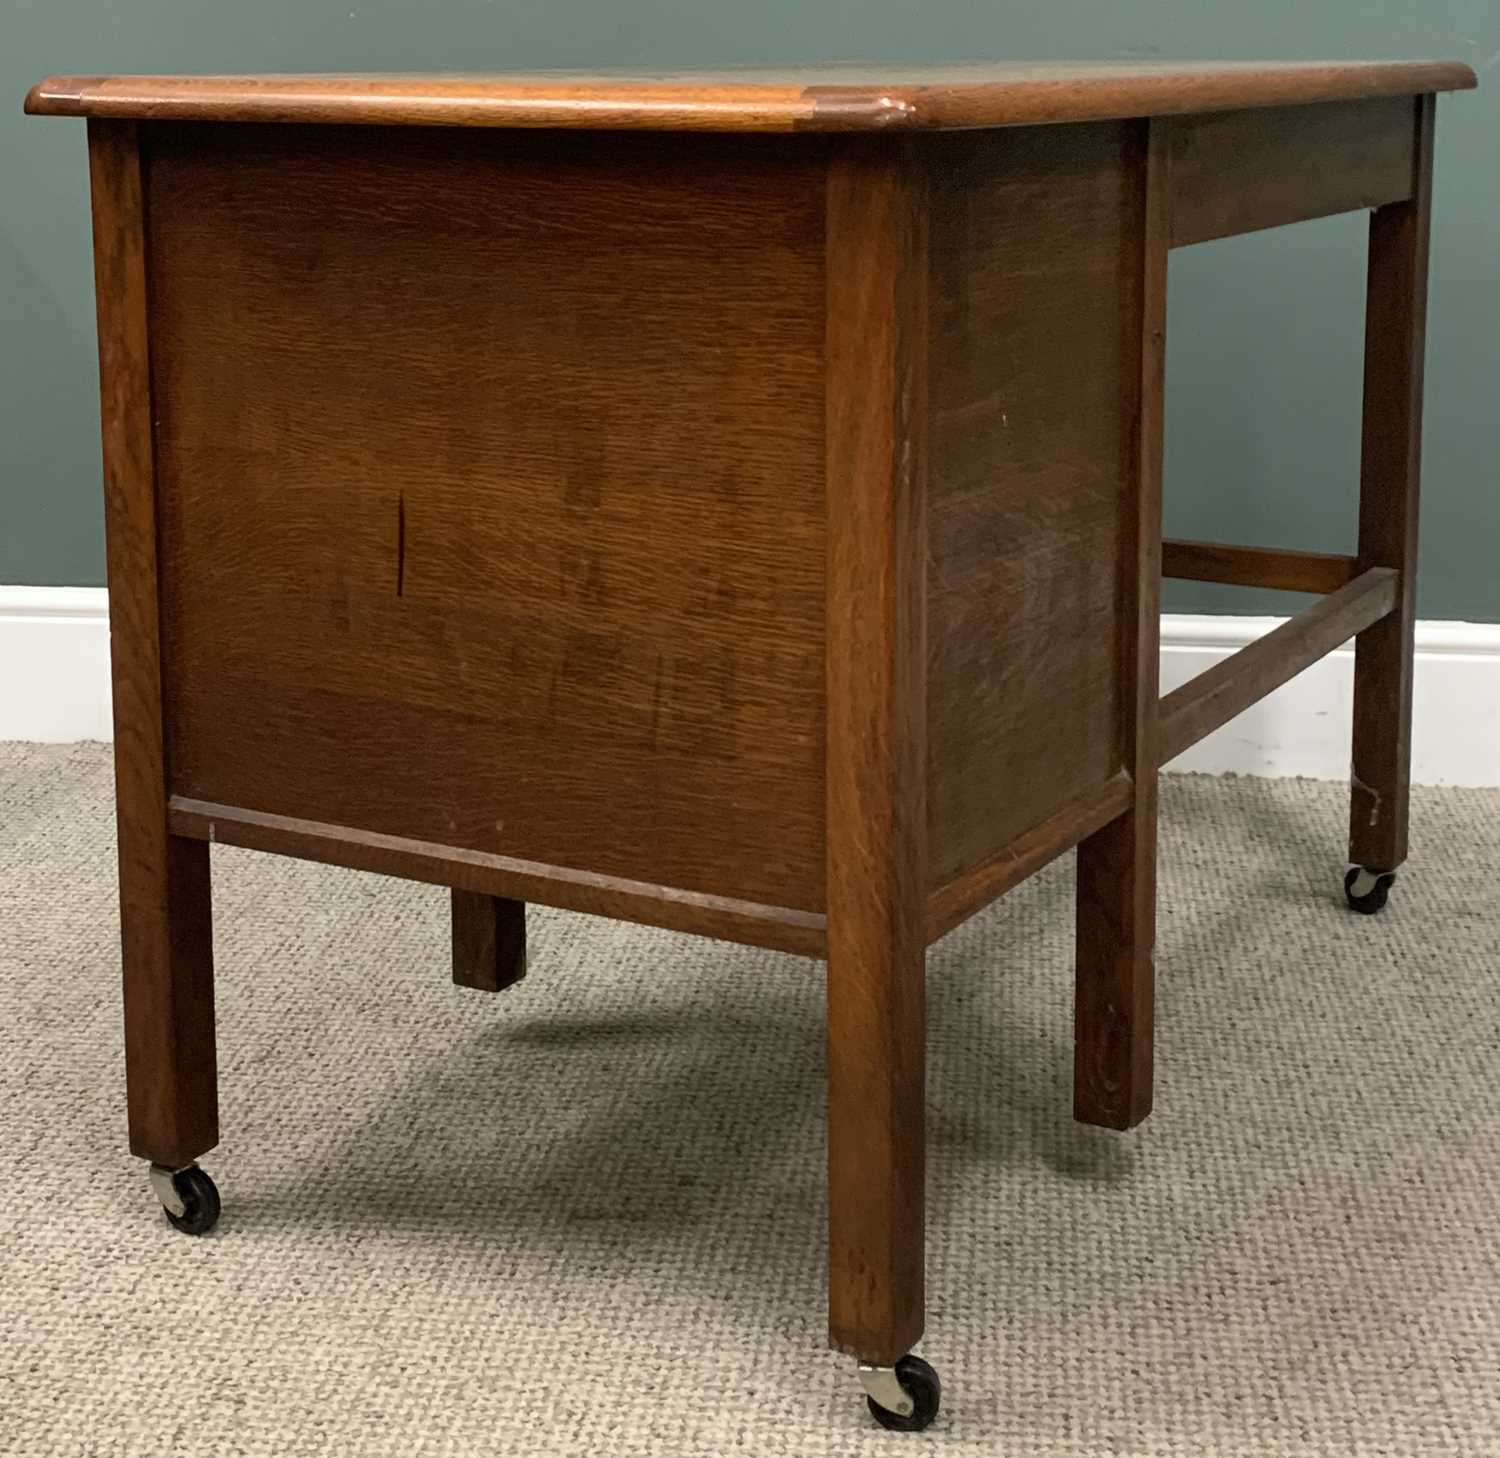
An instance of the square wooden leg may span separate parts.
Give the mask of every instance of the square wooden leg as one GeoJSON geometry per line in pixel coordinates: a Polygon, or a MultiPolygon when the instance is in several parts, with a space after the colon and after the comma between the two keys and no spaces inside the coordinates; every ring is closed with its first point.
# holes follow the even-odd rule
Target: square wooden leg
{"type": "Polygon", "coordinates": [[[453,980],[456,985],[487,991],[500,991],[522,980],[526,971],[526,910],[524,902],[456,889],[452,890],[452,934],[453,980]]]}
{"type": "Polygon", "coordinates": [[[1156,793],[1153,773],[1145,786],[1138,783],[1135,807],[1079,844],[1077,871],[1074,1111],[1080,1121],[1123,1131],[1142,1121],[1151,1112],[1153,1093],[1155,870],[1156,844],[1156,793]]]}
{"type": "Polygon", "coordinates": [[[147,354],[143,189],[135,125],[95,121],[90,128],[108,564],[128,1119],[131,1152],[170,1169],[187,1165],[218,1142],[209,846],[169,834],[162,702],[150,372],[147,354]]]}
{"type": "Polygon", "coordinates": [[[1120,638],[1117,657],[1125,764],[1133,783],[1133,808],[1078,845],[1074,1111],[1080,1121],[1122,1130],[1142,1121],[1152,1108],[1155,896],[1159,695],[1159,627],[1163,394],[1168,223],[1167,131],[1156,122],[1142,123],[1139,178],[1143,222],[1136,288],[1139,325],[1139,374],[1134,393],[1137,416],[1136,451],[1123,496],[1120,638]]]}
{"type": "Polygon", "coordinates": [[[827,693],[827,940],[830,1343],[867,1364],[891,1366],[915,1344],[924,1323],[926,770],[925,645],[926,484],[924,455],[926,202],[924,176],[898,138],[844,143],[830,165],[827,204],[827,508],[828,512],[827,693]]]}
{"type": "Polygon", "coordinates": [[[218,1142],[211,901],[208,844],[172,836],[134,821],[135,808],[123,800],[120,807],[123,978],[128,1117],[131,1153],[174,1169],[191,1163],[218,1142]]]}
{"type": "Polygon", "coordinates": [[[1370,218],[1359,542],[1359,566],[1398,569],[1396,609],[1356,638],[1349,860],[1376,873],[1393,871],[1406,859],[1415,605],[1418,504],[1432,150],[1433,97],[1427,96],[1417,105],[1416,186],[1412,199],[1377,209],[1370,218]]]}

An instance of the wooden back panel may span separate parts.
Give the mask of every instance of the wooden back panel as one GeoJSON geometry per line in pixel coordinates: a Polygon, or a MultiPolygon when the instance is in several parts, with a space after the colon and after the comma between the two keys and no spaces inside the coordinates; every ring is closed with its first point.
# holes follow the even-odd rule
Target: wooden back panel
{"type": "Polygon", "coordinates": [[[180,124],[145,131],[165,690],[171,791],[198,799],[791,907],[820,909],[823,884],[823,148],[774,138],[619,136],[180,124]]]}
{"type": "Polygon", "coordinates": [[[1131,382],[1138,371],[1139,236],[1142,200],[1138,123],[1104,123],[932,138],[929,652],[929,883],[934,890],[995,855],[1077,797],[1105,785],[1122,764],[1118,589],[1133,427],[1131,382]]]}

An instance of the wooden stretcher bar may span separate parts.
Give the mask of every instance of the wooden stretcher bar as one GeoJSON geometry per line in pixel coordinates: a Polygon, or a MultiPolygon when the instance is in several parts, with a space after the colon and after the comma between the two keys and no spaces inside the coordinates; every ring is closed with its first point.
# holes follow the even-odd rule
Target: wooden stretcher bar
{"type": "Polygon", "coordinates": [[[1159,762],[1164,764],[1367,627],[1388,615],[1396,604],[1400,574],[1394,569],[1372,568],[1264,636],[1161,699],[1158,740],[1159,762]]]}

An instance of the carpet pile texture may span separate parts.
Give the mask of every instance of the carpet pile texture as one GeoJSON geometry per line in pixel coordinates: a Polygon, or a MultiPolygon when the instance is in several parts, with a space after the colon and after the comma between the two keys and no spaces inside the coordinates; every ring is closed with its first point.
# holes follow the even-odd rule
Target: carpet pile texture
{"type": "Polygon", "coordinates": [[[1419,1458],[1500,1453],[1500,791],[1416,791],[1412,860],[1379,918],[1342,907],[1343,789],[1310,782],[1168,777],[1163,790],[1157,1113],[1123,1138],[1069,1120],[1072,894],[1069,856],[939,943],[930,954],[929,1357],[945,1379],[944,1411],[926,1435],[883,1434],[864,1413],[851,1363],[825,1350],[821,966],[791,957],[533,908],[528,979],[498,997],[451,986],[444,891],[216,847],[214,852],[223,1144],[203,1161],[224,1193],[223,1222],[201,1241],[170,1231],[125,1147],[111,769],[106,746],[5,746],[0,759],[0,1453],[35,1458],[386,1458],[947,1453],[995,1458],[1419,1458]]]}

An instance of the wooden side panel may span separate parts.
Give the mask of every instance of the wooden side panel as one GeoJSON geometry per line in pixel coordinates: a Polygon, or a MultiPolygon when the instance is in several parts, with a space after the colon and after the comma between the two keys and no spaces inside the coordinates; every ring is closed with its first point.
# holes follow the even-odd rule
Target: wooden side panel
{"type": "Polygon", "coordinates": [[[770,905],[821,910],[823,894],[823,149],[773,138],[608,136],[177,125],[150,132],[149,185],[171,790],[193,799],[770,905]]]}
{"type": "Polygon", "coordinates": [[[1382,206],[1410,198],[1414,184],[1412,138],[1414,98],[1404,96],[1366,101],[1219,113],[1175,119],[1170,125],[1171,246],[1180,246],[1349,211],[1382,206]]]}
{"type": "Polygon", "coordinates": [[[993,856],[1064,807],[1106,784],[1123,765],[1121,690],[1115,657],[1121,640],[1119,583],[1124,490],[1132,477],[1133,383],[1139,373],[1136,257],[1128,239],[1139,226],[1138,168],[1129,125],[1108,123],[933,138],[931,437],[928,734],[929,885],[934,891],[993,856]]]}

